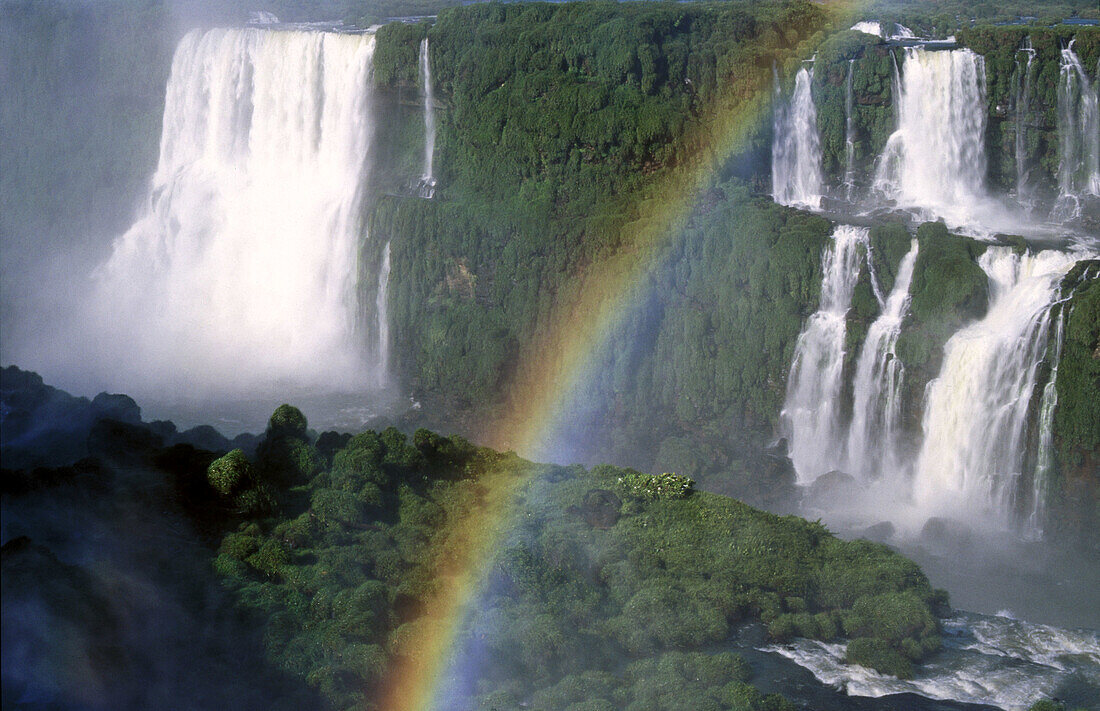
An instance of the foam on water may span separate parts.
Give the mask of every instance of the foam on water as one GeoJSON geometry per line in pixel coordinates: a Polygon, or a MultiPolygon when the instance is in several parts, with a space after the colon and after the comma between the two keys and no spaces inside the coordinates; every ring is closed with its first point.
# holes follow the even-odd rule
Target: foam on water
{"type": "Polygon", "coordinates": [[[901,693],[915,693],[932,699],[989,704],[1011,711],[1024,711],[1036,701],[1053,696],[1072,675],[1088,694],[1091,687],[1100,694],[1100,635],[1090,630],[1067,630],[1001,617],[962,613],[944,623],[944,649],[916,668],[913,680],[901,680],[858,665],[844,664],[845,644],[800,639],[791,644],[766,646],[763,651],[777,653],[810,670],[818,680],[843,690],[851,696],[878,697],[901,693]]]}

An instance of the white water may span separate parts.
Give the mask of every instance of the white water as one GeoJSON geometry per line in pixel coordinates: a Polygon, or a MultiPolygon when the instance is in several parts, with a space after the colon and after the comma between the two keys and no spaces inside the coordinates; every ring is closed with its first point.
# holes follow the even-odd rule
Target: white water
{"type": "Polygon", "coordinates": [[[996,222],[996,211],[985,189],[986,160],[984,146],[986,116],[984,59],[970,50],[929,51],[921,47],[905,48],[899,91],[895,96],[898,119],[897,129],[889,138],[876,170],[874,191],[902,207],[914,209],[924,219],[943,217],[953,226],[981,224],[988,225],[996,222]]]}
{"type": "Polygon", "coordinates": [[[1100,108],[1098,104],[1098,88],[1090,78],[1073,49],[1074,41],[1061,51],[1061,65],[1057,101],[1057,125],[1059,137],[1059,197],[1051,216],[1057,220],[1073,219],[1080,213],[1080,199],[1086,195],[1100,196],[1100,108]]]}
{"type": "Polygon", "coordinates": [[[1016,174],[1016,199],[1026,206],[1032,202],[1028,182],[1030,166],[1026,144],[1031,95],[1032,69],[1036,52],[1032,47],[1030,37],[1026,37],[1021,51],[1027,55],[1026,63],[1021,67],[1020,60],[1016,59],[1015,108],[1015,152],[1016,174]]]}
{"type": "Polygon", "coordinates": [[[887,474],[896,474],[903,466],[901,415],[901,392],[904,376],[904,366],[896,357],[895,348],[910,301],[909,294],[918,248],[915,238],[899,265],[896,280],[880,314],[870,327],[858,358],[853,385],[853,412],[847,440],[847,472],[864,481],[887,474]]]}
{"type": "Polygon", "coordinates": [[[861,21],[852,26],[850,29],[872,35],[883,37],[885,36],[880,23],[876,21],[861,21]]]}
{"type": "Polygon", "coordinates": [[[425,134],[423,168],[418,187],[419,196],[425,198],[433,198],[436,182],[434,175],[434,152],[436,131],[434,109],[434,99],[430,63],[429,42],[427,36],[420,42],[419,59],[419,65],[424,111],[424,128],[425,134]]]}
{"type": "Polygon", "coordinates": [[[776,105],[772,154],[772,174],[773,198],[780,204],[816,209],[820,207],[823,188],[822,153],[817,126],[816,110],[811,92],[813,72],[802,67],[796,75],[795,85],[789,104],[784,104],[779,94],[779,84],[776,80],[776,105]]]}
{"type": "Polygon", "coordinates": [[[1086,630],[1069,630],[1015,620],[1007,617],[963,613],[945,622],[944,650],[917,668],[913,680],[902,680],[881,674],[861,666],[844,664],[845,645],[801,639],[789,645],[774,645],[763,650],[779,654],[810,670],[821,682],[840,688],[851,696],[876,697],[909,692],[934,699],[993,705],[1009,711],[1023,711],[1036,701],[1054,696],[1068,678],[1074,675],[1100,692],[1100,634],[1086,630]]]}
{"type": "Polygon", "coordinates": [[[909,28],[899,23],[895,23],[895,33],[891,35],[891,39],[911,39],[915,38],[914,32],[909,28]]]}
{"type": "Polygon", "coordinates": [[[944,359],[939,376],[929,384],[923,422],[924,438],[913,479],[913,495],[917,507],[932,515],[951,515],[973,524],[981,523],[991,528],[1009,529],[1022,475],[1028,411],[1035,385],[1035,376],[1046,349],[1050,311],[1062,278],[1080,256],[1053,250],[1019,256],[1007,247],[990,247],[978,260],[989,278],[990,304],[986,317],[954,334],[944,347],[944,359]]]}
{"type": "Polygon", "coordinates": [[[808,482],[833,469],[842,461],[840,398],[845,351],[846,317],[867,246],[869,230],[840,224],[834,231],[832,244],[825,248],[822,259],[824,276],[819,310],[811,316],[797,341],[780,422],[790,443],[790,456],[801,482],[808,482]]]}
{"type": "Polygon", "coordinates": [[[95,276],[92,320],[102,355],[94,360],[112,365],[104,377],[131,392],[174,390],[240,393],[298,386],[353,387],[379,365],[367,361],[358,342],[356,295],[357,255],[362,232],[360,208],[373,128],[370,118],[373,36],[312,32],[219,29],[186,34],[176,51],[167,90],[160,155],[143,216],[114,244],[112,255],[95,276]]]}
{"type": "Polygon", "coordinates": [[[850,202],[854,193],[855,175],[854,161],[855,157],[855,146],[853,92],[852,82],[855,59],[849,59],[846,80],[845,107],[845,157],[846,163],[844,181],[846,199],[850,202]]]}
{"type": "Polygon", "coordinates": [[[1039,409],[1039,439],[1036,457],[1036,464],[1032,478],[1031,511],[1027,521],[1027,534],[1035,540],[1042,540],[1049,483],[1054,466],[1053,421],[1058,399],[1057,390],[1057,378],[1064,336],[1065,310],[1059,314],[1056,328],[1053,361],[1049,378],[1044,387],[1039,409]]]}
{"type": "Polygon", "coordinates": [[[391,244],[387,241],[384,247],[380,267],[375,304],[375,314],[377,327],[376,384],[380,387],[387,386],[390,361],[390,343],[388,305],[389,301],[388,286],[391,268],[391,244]]]}

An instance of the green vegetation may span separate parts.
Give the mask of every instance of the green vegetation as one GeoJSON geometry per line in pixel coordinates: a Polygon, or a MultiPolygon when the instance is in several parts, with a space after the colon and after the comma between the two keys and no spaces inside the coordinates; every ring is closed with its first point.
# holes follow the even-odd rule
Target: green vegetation
{"type": "Polygon", "coordinates": [[[1078,263],[1062,281],[1062,294],[1070,299],[1053,316],[1064,319],[1063,349],[1056,383],[1058,402],[1053,424],[1059,467],[1054,501],[1062,507],[1062,514],[1056,519],[1058,527],[1088,545],[1096,542],[1089,534],[1100,521],[1100,483],[1096,474],[1100,469],[1100,402],[1095,395],[1100,389],[1100,260],[1086,260],[1078,263]]]}
{"type": "MultiPolygon", "coordinates": [[[[1024,116],[1030,187],[1050,197],[1057,193],[1058,166],[1057,99],[1062,48],[1075,39],[1074,48],[1086,68],[1095,67],[1100,54],[1100,28],[1043,23],[1028,25],[967,24],[946,34],[957,34],[958,44],[983,55],[986,70],[987,118],[986,142],[990,185],[1003,192],[1016,189],[1016,136],[1018,115],[1015,103],[1016,92],[1022,91],[1026,58],[1019,51],[1027,37],[1036,51],[1030,72],[1030,100],[1024,116]]],[[[852,31],[835,32],[821,44],[816,57],[813,89],[825,174],[835,180],[842,179],[846,166],[846,89],[849,70],[852,74],[854,165],[858,175],[867,175],[895,127],[892,81],[895,62],[904,63],[899,50],[889,48],[881,38],[852,31]]],[[[920,30],[920,21],[900,19],[903,24],[920,30]]]]}
{"type": "Polygon", "coordinates": [[[919,387],[937,374],[942,357],[942,346],[959,327],[984,315],[988,304],[987,277],[975,261],[987,246],[970,238],[949,234],[943,222],[922,224],[917,233],[919,251],[914,269],[909,313],[897,345],[897,352],[909,371],[924,374],[919,387]]]}
{"type": "Polygon", "coordinates": [[[1100,19],[1100,10],[1092,0],[983,0],[976,2],[961,0],[935,0],[930,2],[919,0],[877,0],[864,8],[861,14],[862,18],[879,19],[885,22],[898,22],[912,28],[918,35],[944,37],[961,32],[976,25],[990,25],[1009,22],[1021,22],[1025,25],[1040,28],[1054,25],[1072,17],[1100,19]]]}
{"type": "Polygon", "coordinates": [[[842,177],[846,168],[846,147],[847,135],[846,106],[848,71],[852,74],[854,165],[860,175],[872,169],[872,163],[880,154],[895,126],[892,85],[894,59],[878,37],[854,31],[841,31],[830,36],[820,47],[815,64],[813,90],[822,150],[822,164],[825,174],[835,179],[842,177]]]}
{"type": "MultiPolygon", "coordinates": [[[[516,365],[518,347],[544,328],[551,311],[574,296],[578,269],[619,252],[638,228],[665,177],[695,168],[708,157],[704,140],[714,105],[730,86],[747,97],[769,85],[773,61],[783,65],[826,23],[820,9],[806,2],[749,9],[736,4],[689,5],[588,3],[554,4],[481,5],[442,12],[428,32],[438,99],[443,102],[436,145],[439,188],[433,202],[384,197],[370,215],[370,233],[379,244],[394,236],[391,299],[394,338],[407,381],[463,404],[499,398],[499,386],[516,365]]],[[[379,30],[376,76],[385,92],[416,86],[416,51],[424,26],[392,26],[379,30]]],[[[753,146],[766,150],[767,137],[760,135],[753,146]]]]}
{"type": "Polygon", "coordinates": [[[959,43],[984,56],[987,76],[988,123],[986,136],[990,183],[1003,191],[1014,188],[1016,179],[1015,152],[1017,111],[1013,98],[1027,60],[1018,51],[1027,37],[1036,51],[1031,70],[1031,98],[1024,118],[1026,147],[1036,167],[1028,176],[1034,185],[1049,193],[1056,193],[1058,168],[1057,99],[1060,71],[1060,51],[1070,40],[1074,40],[1074,50],[1086,68],[1094,68],[1100,56],[1100,28],[1062,26],[1055,27],[981,26],[963,30],[959,35],[959,43]]]}
{"type": "MultiPolygon", "coordinates": [[[[276,489],[278,513],[242,516],[238,527],[223,536],[214,565],[243,608],[263,626],[267,654],[277,666],[304,679],[338,709],[370,702],[396,661],[416,650],[409,645],[441,583],[442,564],[460,552],[462,521],[502,527],[503,543],[495,553],[484,590],[462,632],[477,639],[485,660],[470,683],[477,709],[516,705],[522,700],[535,709],[586,708],[674,709],[678,708],[771,710],[791,708],[778,697],[763,697],[748,684],[751,672],[738,656],[716,650],[739,624],[759,618],[778,641],[801,635],[827,640],[851,635],[853,660],[899,675],[939,647],[938,624],[931,611],[944,600],[915,565],[877,544],[836,540],[821,524],[768,514],[722,496],[693,491],[691,479],[670,474],[655,477],[606,465],[589,470],[538,465],[420,429],[411,440],[393,429],[351,436],[320,471],[276,489]],[[509,492],[503,518],[485,518],[490,489],[509,492]]],[[[287,436],[272,426],[260,451],[287,436]]],[[[308,461],[324,460],[308,441],[300,440],[308,461]]],[[[239,453],[214,462],[228,461],[243,469],[239,453]]]]}

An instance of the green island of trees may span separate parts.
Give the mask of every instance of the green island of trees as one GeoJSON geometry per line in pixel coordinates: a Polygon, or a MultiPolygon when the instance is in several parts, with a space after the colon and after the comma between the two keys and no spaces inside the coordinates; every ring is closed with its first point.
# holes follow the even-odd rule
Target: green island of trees
{"type": "MultiPolygon", "coordinates": [[[[838,540],[819,523],[765,513],[725,496],[696,491],[691,479],[668,473],[656,477],[607,465],[590,468],[540,465],[421,429],[410,439],[394,429],[340,437],[327,433],[313,443],[303,430],[280,429],[275,419],[251,466],[279,503],[274,511],[260,514],[238,505],[236,524],[222,537],[214,565],[239,602],[263,626],[268,654],[280,667],[301,677],[339,708],[368,705],[401,655],[416,653],[407,644],[441,583],[440,560],[454,555],[456,522],[473,520],[502,529],[501,543],[492,553],[482,596],[475,600],[459,639],[477,639],[484,663],[471,681],[474,708],[591,709],[788,709],[790,704],[752,689],[749,666],[723,646],[739,626],[758,620],[778,643],[800,636],[824,640],[848,639],[850,661],[903,677],[940,646],[938,614],[946,613],[946,593],[934,590],[916,565],[876,543],[838,540]],[[487,491],[504,487],[509,492],[505,511],[486,512],[487,491]]],[[[209,465],[213,475],[230,457],[243,472],[249,465],[233,453],[209,465]]]]}

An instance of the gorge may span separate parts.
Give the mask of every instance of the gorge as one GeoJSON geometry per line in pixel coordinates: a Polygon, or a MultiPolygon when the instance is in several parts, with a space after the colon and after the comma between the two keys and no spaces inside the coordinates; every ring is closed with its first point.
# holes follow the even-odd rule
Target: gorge
{"type": "MultiPolygon", "coordinates": [[[[210,653],[266,659],[291,706],[412,708],[394,681],[431,676],[419,651],[448,639],[430,708],[674,708],[686,702],[644,685],[647,678],[673,679],[704,708],[784,708],[765,691],[813,708],[1025,708],[1045,697],[1088,708],[1099,688],[1100,364],[1100,29],[1068,24],[959,27],[954,40],[923,41],[904,25],[829,12],[815,4],[476,4],[380,26],[241,21],[127,35],[105,9],[89,31],[12,0],[3,7],[4,84],[26,86],[20,99],[3,99],[3,259],[2,364],[28,368],[75,395],[129,392],[147,415],[106,394],[82,403],[13,368],[4,371],[5,557],[65,580],[134,561],[101,542],[126,530],[108,502],[94,511],[104,535],[85,546],[33,547],[65,539],[50,492],[119,487],[129,517],[147,491],[214,561],[194,577],[243,609],[241,642],[210,653]],[[86,140],[73,155],[64,77],[90,53],[97,57],[86,140]],[[755,698],[726,656],[731,649],[755,664],[755,698]],[[799,692],[793,663],[813,673],[799,692]],[[111,187],[93,204],[89,183],[111,187]]],[[[59,698],[79,680],[38,687],[19,679],[21,698],[59,698]]],[[[170,586],[140,564],[134,579],[170,586]]]]}

